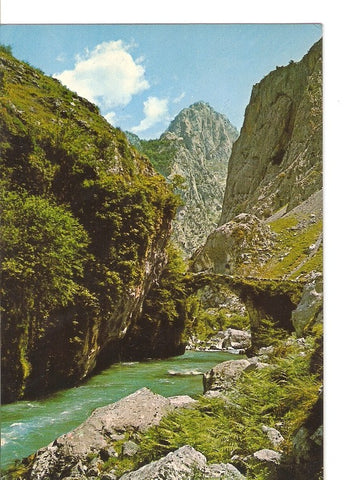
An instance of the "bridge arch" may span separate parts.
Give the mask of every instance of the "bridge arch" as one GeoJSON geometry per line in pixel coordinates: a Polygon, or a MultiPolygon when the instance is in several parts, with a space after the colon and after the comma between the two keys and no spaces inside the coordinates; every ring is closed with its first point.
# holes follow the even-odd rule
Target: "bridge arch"
{"type": "Polygon", "coordinates": [[[251,332],[252,348],[252,352],[270,343],[265,340],[273,334],[276,336],[282,331],[293,332],[294,328],[291,321],[291,316],[292,312],[297,306],[301,298],[304,286],[304,282],[300,281],[276,279],[267,279],[251,277],[235,277],[230,275],[202,272],[187,275],[186,280],[187,286],[192,293],[206,286],[220,284],[236,294],[245,305],[249,315],[251,332]]]}

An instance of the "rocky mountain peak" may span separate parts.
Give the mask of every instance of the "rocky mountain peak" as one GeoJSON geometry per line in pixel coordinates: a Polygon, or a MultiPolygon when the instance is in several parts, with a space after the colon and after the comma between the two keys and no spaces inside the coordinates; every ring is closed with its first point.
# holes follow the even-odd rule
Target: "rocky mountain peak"
{"type": "Polygon", "coordinates": [[[238,136],[238,131],[230,122],[226,116],[215,111],[208,103],[199,101],[184,109],[176,116],[167,129],[158,140],[141,140],[132,134],[127,134],[129,141],[138,149],[148,156],[155,168],[171,182],[175,182],[178,178],[182,180],[181,185],[175,190],[183,198],[183,205],[180,209],[173,226],[173,238],[188,258],[194,250],[205,242],[207,236],[217,224],[221,212],[223,196],[226,182],[228,161],[230,157],[233,144],[238,136]]]}
{"type": "MultiPolygon", "coordinates": [[[[170,133],[174,134],[183,141],[185,147],[192,151],[193,149],[204,165],[214,164],[217,157],[222,156],[224,157],[227,152],[231,150],[234,142],[238,137],[238,131],[230,122],[228,118],[224,115],[215,111],[207,102],[199,101],[184,109],[178,114],[170,124],[164,135],[170,133]]],[[[225,166],[222,173],[225,180],[227,170],[225,166]]]]}

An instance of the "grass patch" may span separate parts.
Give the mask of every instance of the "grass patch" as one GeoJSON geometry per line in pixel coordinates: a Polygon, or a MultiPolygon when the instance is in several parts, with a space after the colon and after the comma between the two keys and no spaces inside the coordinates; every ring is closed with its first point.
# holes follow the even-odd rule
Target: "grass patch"
{"type": "Polygon", "coordinates": [[[315,269],[321,272],[322,268],[322,248],[319,249],[312,255],[308,247],[315,244],[322,232],[323,226],[321,221],[313,223],[304,222],[302,227],[297,218],[293,216],[288,217],[283,217],[270,223],[270,227],[277,235],[275,242],[275,251],[272,259],[259,269],[259,274],[266,278],[277,278],[282,277],[295,278],[301,274],[304,275],[315,269]]]}

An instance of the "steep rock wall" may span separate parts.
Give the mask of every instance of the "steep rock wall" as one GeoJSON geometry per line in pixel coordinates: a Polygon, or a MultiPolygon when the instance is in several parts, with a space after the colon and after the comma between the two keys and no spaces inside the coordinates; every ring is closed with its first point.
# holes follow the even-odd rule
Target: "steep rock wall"
{"type": "Polygon", "coordinates": [[[288,66],[278,68],[253,87],[250,102],[246,110],[244,123],[239,137],[234,146],[229,165],[227,182],[220,224],[230,221],[237,214],[243,212],[253,213],[260,218],[267,218],[280,208],[287,205],[287,212],[321,188],[322,184],[322,46],[319,40],[299,63],[291,62],[288,66]]]}
{"type": "Polygon", "coordinates": [[[193,257],[193,271],[207,270],[236,275],[250,275],[270,278],[304,274],[322,268],[321,249],[322,195],[322,143],[321,40],[310,49],[300,62],[278,68],[265,77],[260,83],[254,86],[249,104],[246,110],[244,123],[239,138],[234,144],[230,160],[223,206],[218,228],[211,232],[204,247],[196,251],[193,257]],[[311,254],[316,254],[311,266],[307,260],[313,244],[315,247],[311,254]],[[246,216],[246,226],[240,228],[240,217],[246,216]],[[258,229],[252,228],[256,221],[258,229]]]}

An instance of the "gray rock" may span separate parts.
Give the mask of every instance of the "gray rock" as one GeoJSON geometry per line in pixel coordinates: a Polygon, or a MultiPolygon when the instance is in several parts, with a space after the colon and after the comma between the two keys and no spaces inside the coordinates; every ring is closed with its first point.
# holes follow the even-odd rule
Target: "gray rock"
{"type": "Polygon", "coordinates": [[[227,117],[215,111],[206,102],[198,102],[181,111],[174,119],[156,144],[152,144],[150,152],[146,152],[146,145],[144,141],[140,141],[134,134],[127,134],[131,142],[144,150],[151,160],[151,153],[155,147],[166,159],[166,163],[161,173],[167,177],[170,183],[178,177],[184,181],[184,188],[177,187],[177,191],[183,199],[183,204],[178,211],[177,217],[173,223],[173,239],[182,249],[186,257],[190,257],[194,250],[204,243],[207,235],[216,225],[220,216],[226,179],[228,162],[234,142],[238,136],[236,128],[232,126],[227,117]]]}
{"type": "Polygon", "coordinates": [[[261,449],[261,450],[254,452],[253,457],[257,460],[268,463],[276,464],[276,465],[280,464],[281,458],[281,453],[268,449],[261,449]]]}
{"type": "Polygon", "coordinates": [[[270,364],[264,362],[254,361],[250,361],[250,359],[249,358],[250,364],[250,365],[245,368],[245,372],[251,371],[254,370],[259,370],[270,366],[270,364]]]}
{"type": "Polygon", "coordinates": [[[210,390],[226,390],[232,386],[235,381],[250,364],[249,360],[243,359],[239,360],[233,360],[224,362],[217,365],[203,375],[203,381],[204,393],[210,390]]]}
{"type": "Polygon", "coordinates": [[[251,334],[247,331],[228,328],[227,330],[218,332],[208,340],[204,343],[201,342],[201,347],[207,349],[222,350],[226,350],[233,351],[237,354],[241,351],[247,349],[251,344],[251,334]]]}
{"type": "Polygon", "coordinates": [[[229,165],[225,194],[220,224],[226,223],[241,211],[253,213],[260,218],[267,218],[287,204],[287,212],[301,203],[322,187],[322,112],[321,108],[322,96],[321,82],[322,78],[322,46],[319,40],[300,61],[272,71],[257,84],[253,88],[240,136],[234,145],[229,165]],[[317,174],[311,175],[315,167],[317,174]]]}
{"type": "Polygon", "coordinates": [[[238,135],[236,128],[232,126],[227,118],[213,110],[209,105],[203,102],[198,102],[181,111],[171,123],[161,138],[169,140],[175,145],[176,151],[170,167],[169,181],[176,175],[181,175],[185,180],[185,188],[179,191],[185,203],[178,212],[177,218],[173,223],[173,238],[180,245],[187,256],[191,256],[194,250],[203,244],[208,234],[217,224],[221,211],[227,172],[228,162],[232,150],[232,146],[238,135]]]}
{"type": "Polygon", "coordinates": [[[296,309],[292,313],[291,320],[295,329],[297,336],[302,336],[305,332],[306,326],[310,323],[322,323],[323,319],[323,282],[322,275],[318,273],[313,275],[313,278],[305,285],[302,297],[296,309]]]}
{"type": "Polygon", "coordinates": [[[284,438],[279,431],[274,428],[263,425],[262,427],[262,431],[267,434],[267,435],[273,446],[279,446],[284,440],[284,438]]]}
{"type": "Polygon", "coordinates": [[[244,480],[245,478],[232,464],[221,464],[207,465],[205,456],[190,446],[186,445],[162,458],[156,461],[142,467],[136,471],[128,473],[122,476],[120,480],[186,480],[192,478],[207,479],[212,479],[217,478],[227,480],[244,480]]]}
{"type": "Polygon", "coordinates": [[[216,464],[208,465],[204,473],[204,478],[209,479],[213,479],[218,478],[216,479],[231,480],[243,480],[246,478],[241,474],[238,469],[231,464],[220,464],[216,464]]]}
{"type": "Polygon", "coordinates": [[[88,454],[94,453],[104,455],[105,460],[116,453],[110,444],[112,436],[129,431],[144,431],[150,427],[159,423],[163,416],[175,408],[168,399],[152,392],[148,388],[143,388],[113,404],[96,409],[89,418],[74,430],[60,437],[47,447],[37,451],[30,475],[30,480],[40,480],[44,478],[54,478],[62,469],[66,469],[66,462],[70,467],[70,472],[79,465],[81,460],[85,461],[88,454]]]}
{"type": "Polygon", "coordinates": [[[198,402],[191,397],[187,395],[179,395],[181,396],[176,396],[168,397],[171,406],[175,408],[189,408],[193,407],[195,403],[197,403],[198,402]]]}
{"type": "Polygon", "coordinates": [[[125,457],[132,457],[136,455],[139,452],[140,448],[135,442],[131,441],[126,441],[122,446],[122,456],[125,457]]]}
{"type": "Polygon", "coordinates": [[[222,391],[214,390],[209,390],[204,393],[205,398],[206,397],[211,398],[219,398],[226,399],[226,397],[222,391]]]}
{"type": "Polygon", "coordinates": [[[212,271],[216,273],[232,275],[249,264],[263,264],[271,257],[271,253],[274,242],[274,235],[269,226],[255,216],[250,214],[240,214],[232,220],[216,228],[207,238],[204,248],[196,252],[193,258],[192,268],[194,272],[205,271],[212,271]]]}
{"type": "Polygon", "coordinates": [[[251,456],[246,459],[247,463],[256,464],[262,464],[267,465],[267,480],[278,480],[278,472],[280,463],[282,459],[282,455],[278,452],[268,449],[263,449],[256,452],[251,456]]]}
{"type": "Polygon", "coordinates": [[[310,438],[316,445],[321,446],[323,445],[323,425],[320,425],[314,433],[310,438]]]}
{"type": "Polygon", "coordinates": [[[128,473],[123,475],[120,480],[154,480],[158,479],[175,480],[186,480],[195,472],[204,472],[206,465],[206,457],[191,447],[186,445],[175,451],[170,453],[166,456],[157,461],[151,463],[142,467],[136,471],[128,473]]]}
{"type": "MultiPolygon", "coordinates": [[[[169,400],[163,396],[153,393],[148,388],[143,388],[113,404],[96,409],[86,422],[76,430],[80,429],[83,430],[85,426],[89,425],[94,429],[107,435],[124,432],[130,430],[144,431],[150,427],[159,423],[164,414],[168,413],[171,408],[169,400]]],[[[80,434],[79,430],[74,434],[80,434]]]]}
{"type": "Polygon", "coordinates": [[[80,461],[79,461],[71,468],[70,475],[73,476],[78,477],[84,474],[87,470],[87,466],[86,466],[80,461]]]}

